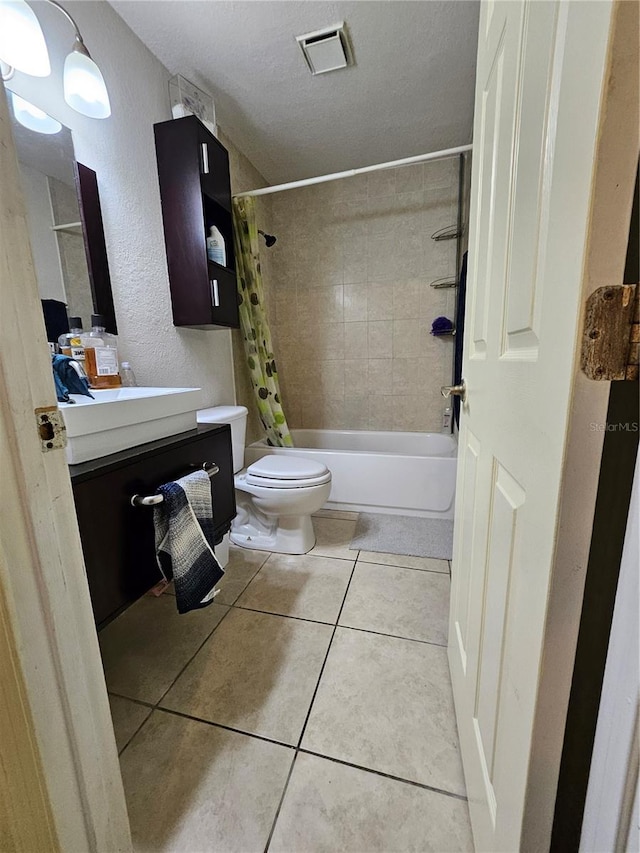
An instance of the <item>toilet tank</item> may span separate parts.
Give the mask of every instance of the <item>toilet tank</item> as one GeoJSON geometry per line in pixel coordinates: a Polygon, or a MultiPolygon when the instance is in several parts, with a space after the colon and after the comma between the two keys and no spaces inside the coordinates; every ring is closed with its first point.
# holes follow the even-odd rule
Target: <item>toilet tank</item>
{"type": "Polygon", "coordinates": [[[244,466],[244,455],[246,426],[248,411],[246,407],[240,406],[222,406],[204,409],[197,412],[197,422],[203,424],[231,424],[231,435],[234,472],[240,471],[244,466]]]}

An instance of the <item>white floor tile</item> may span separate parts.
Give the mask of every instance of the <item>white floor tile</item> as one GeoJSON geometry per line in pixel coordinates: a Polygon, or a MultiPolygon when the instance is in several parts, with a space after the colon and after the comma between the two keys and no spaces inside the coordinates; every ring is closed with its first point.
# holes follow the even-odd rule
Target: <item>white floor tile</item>
{"type": "Polygon", "coordinates": [[[160,711],[155,711],[121,756],[121,767],[131,827],[134,850],[138,853],[217,851],[229,853],[263,853],[294,755],[291,749],[160,711]]]}
{"type": "Polygon", "coordinates": [[[297,743],[307,714],[331,637],[332,626],[234,608],[176,682],[162,702],[162,706],[189,715],[289,744],[297,743]]]}
{"type": "Polygon", "coordinates": [[[331,518],[314,518],[313,523],[316,534],[316,546],[308,553],[312,555],[333,557],[342,559],[355,560],[358,552],[349,548],[355,532],[356,520],[351,521],[331,518]]]}
{"type": "Polygon", "coordinates": [[[447,574],[357,562],[356,566],[340,618],[340,625],[418,640],[446,645],[448,633],[450,580],[447,574]]]}
{"type": "Polygon", "coordinates": [[[423,643],[338,628],[334,637],[302,742],[302,748],[367,768],[463,795],[465,791],[449,674],[446,649],[423,643]]]}
{"type": "Polygon", "coordinates": [[[300,752],[297,758],[270,846],[270,853],[388,853],[455,853],[474,853],[467,804],[461,800],[300,752]]]}
{"type": "Polygon", "coordinates": [[[272,554],[237,601],[237,606],[289,616],[335,624],[341,607],[354,563],[346,560],[317,556],[272,554]]]}
{"type": "Polygon", "coordinates": [[[141,598],[99,633],[99,639],[107,687],[113,693],[155,704],[171,685],[182,669],[224,616],[229,609],[216,603],[186,614],[178,614],[174,595],[162,595],[158,597],[146,595],[141,598]]]}

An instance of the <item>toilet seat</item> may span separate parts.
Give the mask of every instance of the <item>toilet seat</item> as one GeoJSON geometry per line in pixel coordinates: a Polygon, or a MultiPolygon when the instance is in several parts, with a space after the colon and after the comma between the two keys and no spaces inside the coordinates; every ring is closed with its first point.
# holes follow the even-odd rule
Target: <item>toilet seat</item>
{"type": "Polygon", "coordinates": [[[266,488],[288,489],[305,488],[322,485],[331,480],[331,474],[324,464],[312,460],[300,459],[296,457],[273,454],[261,458],[247,468],[245,478],[246,484],[266,488]]]}

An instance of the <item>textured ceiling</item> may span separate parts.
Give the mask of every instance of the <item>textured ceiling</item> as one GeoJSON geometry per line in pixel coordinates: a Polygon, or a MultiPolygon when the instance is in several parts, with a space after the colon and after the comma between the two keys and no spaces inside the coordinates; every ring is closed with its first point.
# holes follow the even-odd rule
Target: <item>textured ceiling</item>
{"type": "Polygon", "coordinates": [[[111,5],[172,73],[180,73],[215,96],[218,123],[271,182],[291,180],[363,166],[470,142],[471,138],[479,3],[474,0],[359,0],[333,3],[322,0],[207,0],[171,0],[111,0],[111,5]],[[344,21],[350,31],[356,66],[314,77],[308,70],[294,36],[344,21]]]}

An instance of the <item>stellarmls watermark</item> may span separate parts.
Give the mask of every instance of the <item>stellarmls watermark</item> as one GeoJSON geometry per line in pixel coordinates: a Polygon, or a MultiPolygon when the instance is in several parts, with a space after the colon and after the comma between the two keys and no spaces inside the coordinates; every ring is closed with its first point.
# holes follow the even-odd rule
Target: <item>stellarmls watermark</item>
{"type": "Polygon", "coordinates": [[[606,423],[590,422],[590,430],[597,432],[630,432],[634,433],[639,431],[639,422],[630,422],[606,423]]]}

